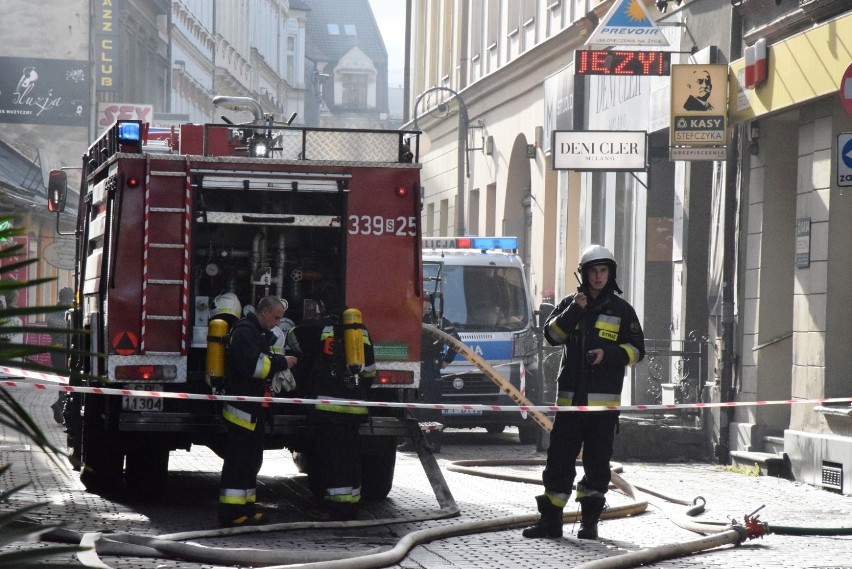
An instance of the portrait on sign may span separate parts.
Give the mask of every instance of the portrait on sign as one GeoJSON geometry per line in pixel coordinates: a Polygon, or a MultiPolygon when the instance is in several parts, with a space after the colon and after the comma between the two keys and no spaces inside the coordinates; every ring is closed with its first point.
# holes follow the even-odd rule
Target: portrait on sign
{"type": "Polygon", "coordinates": [[[727,143],[727,114],[728,66],[723,64],[679,64],[671,66],[671,98],[670,147],[690,147],[707,146],[724,147],[727,143]]]}
{"type": "Polygon", "coordinates": [[[686,65],[671,65],[671,101],[673,114],[681,114],[685,112],[713,112],[726,114],[727,80],[727,66],[715,64],[690,64],[686,65]]]}

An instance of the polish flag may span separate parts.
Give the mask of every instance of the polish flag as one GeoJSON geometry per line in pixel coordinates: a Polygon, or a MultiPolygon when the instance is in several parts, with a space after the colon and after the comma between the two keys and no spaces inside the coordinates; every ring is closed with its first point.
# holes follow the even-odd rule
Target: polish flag
{"type": "Polygon", "coordinates": [[[767,62],[766,39],[760,39],[752,46],[745,47],[745,88],[755,88],[767,80],[767,62]]]}

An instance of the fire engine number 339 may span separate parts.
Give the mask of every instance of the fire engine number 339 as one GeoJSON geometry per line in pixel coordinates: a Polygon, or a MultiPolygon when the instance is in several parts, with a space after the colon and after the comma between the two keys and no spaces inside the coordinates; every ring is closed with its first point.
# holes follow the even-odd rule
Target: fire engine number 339
{"type": "Polygon", "coordinates": [[[416,218],[400,216],[396,217],[371,216],[367,215],[350,215],[348,233],[351,235],[371,235],[375,236],[382,235],[409,236],[416,236],[416,218]]]}

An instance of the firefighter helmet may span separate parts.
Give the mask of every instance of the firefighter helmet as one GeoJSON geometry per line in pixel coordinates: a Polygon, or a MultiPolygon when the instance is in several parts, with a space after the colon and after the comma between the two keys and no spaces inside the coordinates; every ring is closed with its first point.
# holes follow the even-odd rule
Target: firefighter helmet
{"type": "Polygon", "coordinates": [[[284,354],[284,349],[286,342],[286,333],[276,326],[273,326],[271,330],[272,333],[275,338],[270,347],[271,352],[274,354],[284,354]]]}
{"type": "Polygon", "coordinates": [[[608,285],[611,285],[616,292],[623,293],[616,282],[616,274],[617,264],[611,251],[607,248],[601,245],[596,244],[590,246],[584,250],[580,258],[579,269],[584,285],[586,284],[586,269],[592,266],[604,264],[608,266],[610,271],[608,285]]]}
{"type": "Polygon", "coordinates": [[[211,319],[217,317],[223,319],[231,325],[239,319],[241,315],[242,307],[238,298],[235,293],[228,292],[219,295],[214,299],[210,314],[211,319]]]}

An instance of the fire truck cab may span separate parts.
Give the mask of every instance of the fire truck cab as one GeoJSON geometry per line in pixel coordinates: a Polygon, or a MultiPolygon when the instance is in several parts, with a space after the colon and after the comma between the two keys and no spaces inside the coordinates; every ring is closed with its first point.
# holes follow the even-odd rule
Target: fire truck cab
{"type": "MultiPolygon", "coordinates": [[[[251,110],[255,120],[246,124],[186,124],[160,131],[138,121],[118,121],[88,148],[84,156],[76,230],[75,302],[72,321],[70,384],[201,394],[218,392],[205,376],[208,330],[216,297],[236,298],[243,311],[269,293],[287,300],[287,318],[296,323],[316,315],[315,291],[320,282],[332,280],[344,289],[347,305],[360,310],[374,344],[378,371],[369,400],[400,401],[418,386],[422,291],[419,166],[416,160],[417,132],[304,128],[274,122],[251,98],[217,97],[213,103],[251,110]]],[[[200,444],[218,450],[224,433],[219,401],[74,393],[66,413],[69,448],[86,487],[97,492],[118,486],[156,488],[166,479],[170,451],[200,444]]],[[[398,409],[372,408],[371,422],[362,429],[364,497],[383,498],[391,490],[398,436],[408,436],[416,425],[398,409]]],[[[267,447],[292,449],[300,467],[310,473],[310,432],[305,405],[272,404],[267,447]]],[[[51,183],[50,210],[62,212],[66,189],[51,183]]]]}

